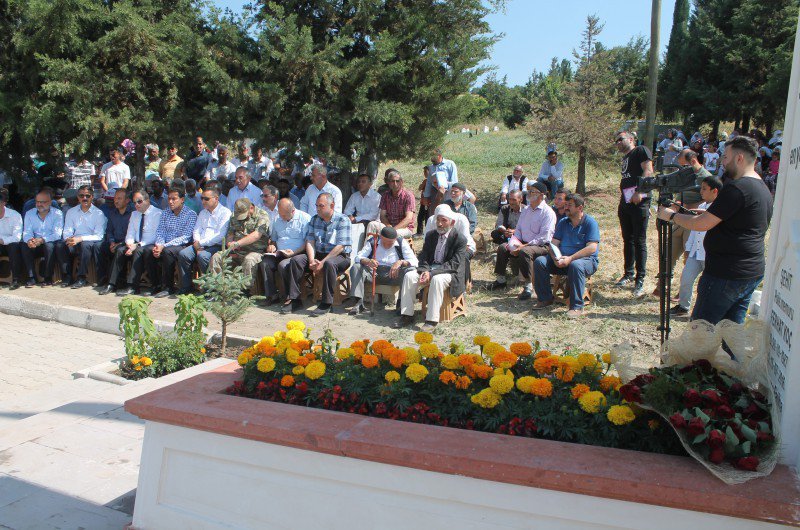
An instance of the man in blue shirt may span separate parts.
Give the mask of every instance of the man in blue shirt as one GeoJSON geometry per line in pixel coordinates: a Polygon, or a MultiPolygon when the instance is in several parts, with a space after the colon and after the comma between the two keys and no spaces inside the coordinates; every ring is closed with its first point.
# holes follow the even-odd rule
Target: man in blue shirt
{"type": "Polygon", "coordinates": [[[296,209],[291,199],[285,198],[279,201],[277,205],[278,214],[273,223],[270,230],[270,243],[259,265],[265,290],[266,304],[271,304],[280,300],[275,277],[276,271],[279,279],[283,281],[287,294],[289,290],[288,281],[289,276],[287,269],[291,263],[290,257],[305,253],[305,241],[309,228],[311,217],[303,211],[296,209]]]}
{"type": "Polygon", "coordinates": [[[153,256],[158,263],[153,265],[154,274],[155,278],[150,278],[155,298],[161,298],[175,294],[175,274],[180,252],[192,242],[194,229],[198,216],[184,204],[185,193],[184,188],[172,187],[168,194],[169,209],[163,211],[156,233],[156,239],[152,252],[153,256]],[[162,275],[158,276],[159,264],[162,275]],[[164,289],[159,291],[162,281],[164,289]]]}
{"type": "Polygon", "coordinates": [[[557,223],[551,244],[559,250],[560,256],[554,254],[552,247],[549,255],[537,257],[534,264],[535,278],[535,290],[538,300],[533,310],[541,310],[553,304],[554,298],[550,283],[550,274],[566,275],[570,301],[570,308],[566,315],[571,318],[582,317],[584,304],[583,297],[586,279],[597,271],[600,235],[596,220],[584,212],[584,198],[577,194],[570,194],[566,196],[565,209],[566,216],[557,223]]]}
{"type": "Polygon", "coordinates": [[[206,144],[201,136],[197,136],[194,143],[193,148],[185,158],[183,164],[183,173],[186,178],[190,178],[194,180],[198,183],[198,187],[203,188],[205,180],[205,174],[212,160],[211,154],[206,151],[206,144]]]}
{"type": "Polygon", "coordinates": [[[94,259],[96,267],[100,259],[101,246],[105,235],[107,219],[100,209],[93,205],[93,190],[89,185],[79,187],[77,195],[80,204],[68,210],[65,217],[64,227],[61,240],[57,241],[55,249],[58,262],[61,268],[62,287],[70,287],[77,289],[87,285],[87,277],[90,260],[94,259]],[[80,258],[77,274],[77,280],[72,283],[72,273],[74,258],[80,258]]]}
{"type": "Polygon", "coordinates": [[[428,179],[423,196],[430,210],[435,209],[436,206],[442,202],[450,199],[450,187],[458,181],[458,173],[456,164],[451,160],[443,158],[441,149],[435,149],[431,158],[431,164],[428,171],[428,179]]]}
{"type": "Polygon", "coordinates": [[[311,219],[305,241],[305,254],[293,256],[287,269],[286,284],[289,288],[287,294],[287,300],[281,311],[284,315],[301,307],[300,294],[300,284],[306,270],[310,270],[315,275],[322,275],[322,297],[318,308],[312,312],[312,316],[319,316],[329,313],[333,303],[333,294],[338,285],[337,278],[349,268],[351,247],[351,223],[347,217],[335,211],[334,197],[329,193],[321,192],[316,199],[316,214],[311,219]]]}
{"type": "MultiPolygon", "coordinates": [[[[127,188],[117,188],[113,193],[113,203],[109,203],[107,197],[105,204],[101,208],[108,220],[105,239],[102,245],[98,274],[98,284],[102,286],[108,283],[108,268],[115,258],[117,252],[121,253],[126,250],[125,239],[132,210],[127,188]]],[[[100,294],[107,294],[114,291],[115,287],[111,285],[105,285],[100,294]]]]}
{"type": "Polygon", "coordinates": [[[35,208],[25,214],[21,251],[23,260],[28,277],[26,287],[33,287],[36,283],[36,276],[34,268],[35,258],[41,256],[44,260],[44,269],[43,286],[52,285],[56,262],[55,255],[55,243],[62,238],[63,224],[63,214],[58,207],[52,207],[52,191],[48,188],[44,188],[35,196],[35,208]]]}

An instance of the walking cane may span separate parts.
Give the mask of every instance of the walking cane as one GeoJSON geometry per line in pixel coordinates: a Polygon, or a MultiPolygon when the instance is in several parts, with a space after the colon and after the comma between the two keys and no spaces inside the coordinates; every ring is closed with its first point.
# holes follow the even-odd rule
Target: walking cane
{"type": "MultiPolygon", "coordinates": [[[[371,298],[370,309],[370,316],[374,316],[374,307],[376,286],[377,268],[372,272],[371,298]]],[[[372,254],[374,260],[377,256],[377,245],[379,234],[377,233],[371,233],[366,237],[373,236],[373,250],[372,254]]]]}

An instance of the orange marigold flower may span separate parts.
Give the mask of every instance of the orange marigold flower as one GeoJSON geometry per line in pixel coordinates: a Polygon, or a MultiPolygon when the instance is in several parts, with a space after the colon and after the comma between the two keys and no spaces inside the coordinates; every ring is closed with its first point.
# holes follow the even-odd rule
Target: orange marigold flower
{"type": "Polygon", "coordinates": [[[458,361],[461,366],[466,367],[475,364],[477,360],[476,356],[473,354],[460,354],[458,357],[458,361]]]}
{"type": "Polygon", "coordinates": [[[621,382],[619,377],[611,375],[608,375],[601,378],[599,382],[599,385],[602,391],[606,393],[616,388],[621,382]]]}
{"type": "Polygon", "coordinates": [[[511,352],[518,356],[529,356],[532,352],[532,347],[530,343],[524,342],[518,343],[512,343],[509,348],[511,352]]]}
{"type": "Polygon", "coordinates": [[[452,371],[446,370],[439,375],[439,380],[446,385],[448,385],[457,381],[457,377],[452,371]]]}
{"type": "Polygon", "coordinates": [[[533,356],[537,359],[543,358],[551,356],[551,352],[547,350],[540,350],[533,356]]]}
{"type": "Polygon", "coordinates": [[[308,365],[310,361],[307,357],[303,356],[298,358],[296,364],[304,367],[308,365]]]}
{"type": "Polygon", "coordinates": [[[372,348],[373,352],[383,358],[385,358],[388,353],[388,349],[393,348],[393,345],[388,341],[383,339],[379,339],[373,343],[372,348]]]}
{"type": "Polygon", "coordinates": [[[456,388],[460,390],[463,390],[468,388],[472,382],[472,380],[467,376],[460,376],[456,379],[455,384],[456,388]]]}
{"type": "Polygon", "coordinates": [[[280,385],[284,387],[290,387],[294,385],[295,381],[294,377],[290,375],[285,375],[281,378],[280,385]]]}
{"type": "Polygon", "coordinates": [[[534,368],[536,372],[540,375],[549,375],[553,373],[560,365],[559,361],[557,357],[549,356],[544,357],[540,357],[534,361],[534,368]]]}
{"type": "Polygon", "coordinates": [[[497,367],[504,368],[511,368],[516,364],[518,360],[518,356],[511,352],[505,351],[500,351],[492,356],[492,364],[497,367]]]}
{"type": "Polygon", "coordinates": [[[389,361],[392,366],[396,368],[402,367],[408,357],[405,351],[401,349],[393,348],[389,353],[389,361]]]}
{"type": "Polygon", "coordinates": [[[537,378],[531,382],[530,392],[534,395],[540,397],[546,398],[551,396],[553,391],[553,386],[550,380],[545,378],[537,378]]]}
{"type": "Polygon", "coordinates": [[[378,365],[379,359],[376,355],[368,354],[362,355],[361,361],[362,365],[366,368],[373,368],[378,365]]]}
{"type": "Polygon", "coordinates": [[[564,382],[570,382],[574,379],[575,373],[568,365],[563,364],[559,364],[558,368],[556,370],[555,374],[558,379],[564,382]]]}
{"type": "Polygon", "coordinates": [[[318,357],[314,354],[310,352],[307,353],[303,356],[310,361],[316,360],[317,358],[318,357]]]}
{"type": "Polygon", "coordinates": [[[471,365],[474,367],[474,371],[475,377],[482,379],[487,379],[493,375],[493,370],[491,366],[485,365],[471,365]]]}
{"type": "Polygon", "coordinates": [[[574,399],[578,400],[581,396],[590,391],[590,386],[583,384],[576,384],[571,390],[571,394],[574,399]]]}

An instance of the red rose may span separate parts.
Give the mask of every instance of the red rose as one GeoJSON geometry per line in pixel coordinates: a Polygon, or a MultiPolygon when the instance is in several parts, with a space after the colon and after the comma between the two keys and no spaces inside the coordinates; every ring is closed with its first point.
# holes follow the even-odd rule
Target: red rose
{"type": "Polygon", "coordinates": [[[759,464],[759,459],[755,456],[749,456],[747,457],[743,457],[738,459],[734,462],[734,466],[739,469],[750,471],[756,471],[759,464]]]}
{"type": "Polygon", "coordinates": [[[733,409],[727,405],[720,405],[716,410],[716,416],[723,419],[729,419],[733,417],[734,413],[733,409]]]}
{"type": "Polygon", "coordinates": [[[688,436],[693,437],[697,436],[705,432],[705,425],[702,419],[697,417],[691,419],[688,423],[686,432],[688,436]]]}
{"type": "Polygon", "coordinates": [[[744,393],[745,388],[743,384],[739,382],[736,382],[730,386],[729,393],[736,395],[740,395],[743,391],[744,393]]]}
{"type": "Polygon", "coordinates": [[[642,403],[641,388],[634,384],[630,383],[620,387],[619,391],[622,398],[627,401],[633,403],[642,403]]]}
{"type": "Polygon", "coordinates": [[[669,417],[671,424],[677,429],[685,429],[687,425],[685,418],[679,413],[675,413],[669,417]]]}
{"type": "Polygon", "coordinates": [[[726,440],[726,436],[718,429],[715,429],[710,431],[706,442],[709,447],[713,449],[721,448],[726,440]]]}
{"type": "Polygon", "coordinates": [[[711,404],[715,406],[722,404],[722,400],[720,396],[716,391],[712,390],[706,390],[701,393],[703,397],[711,404]]]}
{"type": "Polygon", "coordinates": [[[693,389],[690,389],[683,393],[683,403],[686,408],[693,408],[701,405],[702,401],[702,397],[700,393],[693,389]]]}
{"type": "Polygon", "coordinates": [[[716,448],[712,449],[710,453],[708,458],[712,463],[717,464],[721,464],[725,459],[725,455],[724,450],[721,446],[716,448]]]}
{"type": "Polygon", "coordinates": [[[634,385],[639,387],[644,386],[651,383],[655,380],[654,376],[650,374],[640,374],[633,379],[630,383],[634,385]]]}
{"type": "Polygon", "coordinates": [[[757,442],[761,443],[765,442],[769,442],[774,440],[774,436],[771,434],[765,432],[759,431],[758,431],[756,435],[757,439],[757,442]]]}

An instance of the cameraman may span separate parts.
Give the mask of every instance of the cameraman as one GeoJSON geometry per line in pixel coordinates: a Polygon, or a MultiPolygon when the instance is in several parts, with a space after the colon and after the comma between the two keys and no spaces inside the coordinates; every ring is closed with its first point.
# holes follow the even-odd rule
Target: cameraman
{"type": "Polygon", "coordinates": [[[722,161],[725,171],[730,179],[723,187],[717,198],[706,211],[696,216],[680,214],[671,209],[660,207],[657,214],[660,219],[674,223],[690,230],[707,231],[704,241],[706,256],[705,267],[697,287],[697,299],[692,315],[692,320],[705,320],[714,325],[724,319],[743,324],[752,293],[762,280],[765,268],[764,249],[764,240],[772,213],[772,198],[765,184],[754,170],[753,165],[757,157],[758,145],[751,137],[738,136],[727,143],[722,161]]]}
{"type": "Polygon", "coordinates": [[[621,169],[622,177],[620,183],[621,196],[618,208],[618,214],[623,242],[624,264],[624,274],[616,284],[617,287],[625,287],[634,281],[634,265],[636,273],[634,287],[634,296],[638,297],[644,294],[643,287],[646,270],[647,251],[646,240],[650,201],[650,195],[637,191],[643,177],[653,176],[652,155],[645,146],[636,146],[636,138],[628,131],[621,131],[616,136],[615,146],[623,155],[621,169]]]}

